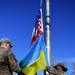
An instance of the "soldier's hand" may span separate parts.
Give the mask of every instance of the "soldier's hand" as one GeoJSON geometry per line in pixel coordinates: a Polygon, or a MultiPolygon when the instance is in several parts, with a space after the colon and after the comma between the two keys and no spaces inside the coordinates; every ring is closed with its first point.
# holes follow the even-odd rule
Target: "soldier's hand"
{"type": "Polygon", "coordinates": [[[50,66],[47,66],[46,68],[47,70],[50,69],[50,66]]]}

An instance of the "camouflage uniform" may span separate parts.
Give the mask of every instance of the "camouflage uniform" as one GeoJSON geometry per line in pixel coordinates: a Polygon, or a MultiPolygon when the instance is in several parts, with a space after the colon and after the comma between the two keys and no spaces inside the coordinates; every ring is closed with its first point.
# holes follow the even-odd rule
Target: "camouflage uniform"
{"type": "Polygon", "coordinates": [[[52,69],[48,66],[47,68],[46,66],[46,68],[49,73],[49,74],[58,75],[64,75],[64,71],[55,70],[54,68],[54,70],[52,69]]]}
{"type": "Polygon", "coordinates": [[[0,75],[12,75],[13,70],[15,72],[19,72],[20,70],[20,68],[16,60],[14,55],[13,54],[10,50],[7,50],[2,47],[0,47],[0,75]]]}

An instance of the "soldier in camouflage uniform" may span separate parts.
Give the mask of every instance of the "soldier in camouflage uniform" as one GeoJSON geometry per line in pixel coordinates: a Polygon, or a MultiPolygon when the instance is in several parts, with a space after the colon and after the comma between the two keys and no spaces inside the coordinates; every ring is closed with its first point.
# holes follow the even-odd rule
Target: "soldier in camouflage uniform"
{"type": "Polygon", "coordinates": [[[50,73],[48,74],[59,75],[64,75],[64,72],[68,71],[67,70],[67,68],[65,68],[64,64],[60,63],[55,66],[53,67],[56,69],[52,69],[48,66],[47,65],[46,70],[50,73]]]}
{"type": "Polygon", "coordinates": [[[13,75],[12,71],[13,72],[17,72],[17,74],[20,70],[20,68],[14,55],[10,50],[10,49],[12,46],[10,40],[7,38],[2,38],[0,41],[0,75],[13,75]]]}

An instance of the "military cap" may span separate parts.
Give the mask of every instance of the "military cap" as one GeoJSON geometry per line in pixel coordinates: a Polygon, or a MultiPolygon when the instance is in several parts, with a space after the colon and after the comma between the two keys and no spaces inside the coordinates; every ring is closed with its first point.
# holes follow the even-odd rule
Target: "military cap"
{"type": "Polygon", "coordinates": [[[54,67],[54,68],[58,68],[56,67],[59,66],[63,68],[61,69],[65,72],[68,70],[63,63],[59,63],[55,66],[54,67]]]}
{"type": "Polygon", "coordinates": [[[10,44],[10,47],[13,47],[10,40],[7,38],[3,38],[0,40],[0,44],[5,42],[10,44]]]}

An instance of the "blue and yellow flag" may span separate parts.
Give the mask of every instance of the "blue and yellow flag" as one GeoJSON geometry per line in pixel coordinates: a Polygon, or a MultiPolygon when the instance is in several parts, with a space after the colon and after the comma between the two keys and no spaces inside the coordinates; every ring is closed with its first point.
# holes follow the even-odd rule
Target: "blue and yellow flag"
{"type": "Polygon", "coordinates": [[[22,72],[27,75],[35,75],[35,74],[38,70],[45,69],[46,66],[48,66],[48,62],[46,49],[44,41],[44,37],[42,33],[39,37],[30,48],[29,52],[28,52],[22,61],[21,60],[19,64],[21,68],[21,70],[22,72]]]}

